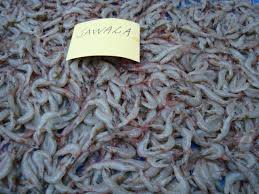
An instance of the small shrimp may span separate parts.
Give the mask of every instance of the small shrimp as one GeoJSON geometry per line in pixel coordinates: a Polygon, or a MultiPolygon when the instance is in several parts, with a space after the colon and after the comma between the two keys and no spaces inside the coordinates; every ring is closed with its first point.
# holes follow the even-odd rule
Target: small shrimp
{"type": "Polygon", "coordinates": [[[247,84],[247,79],[243,77],[240,76],[240,74],[238,74],[234,76],[230,82],[229,87],[230,92],[237,93],[239,93],[246,90],[249,86],[248,82],[247,84]]]}
{"type": "Polygon", "coordinates": [[[96,169],[100,170],[104,168],[108,168],[117,170],[122,171],[136,171],[136,168],[134,166],[125,164],[125,163],[114,160],[110,160],[108,161],[104,161],[94,164],[93,164],[87,168],[87,172],[88,171],[92,169],[96,169]]]}
{"type": "Polygon", "coordinates": [[[0,112],[0,123],[2,121],[9,116],[10,112],[8,109],[6,109],[0,112]]]}
{"type": "Polygon", "coordinates": [[[232,186],[233,186],[234,182],[240,181],[245,179],[245,177],[239,172],[231,172],[227,174],[225,178],[225,183],[224,192],[225,194],[229,194],[232,186]]]}
{"type": "Polygon", "coordinates": [[[244,166],[241,162],[237,161],[234,161],[234,162],[236,165],[238,170],[243,173],[244,177],[248,180],[253,187],[253,188],[257,189],[259,186],[258,180],[256,174],[250,169],[245,165],[244,166]]]}
{"type": "Polygon", "coordinates": [[[76,81],[71,78],[69,81],[69,87],[73,94],[75,94],[75,96],[79,99],[80,99],[82,95],[82,91],[79,85],[76,81]]]}
{"type": "Polygon", "coordinates": [[[246,152],[250,150],[252,146],[253,142],[253,134],[249,134],[249,133],[241,137],[238,145],[239,149],[243,152],[246,152]]]}
{"type": "Polygon", "coordinates": [[[204,175],[203,177],[201,168],[204,166],[202,166],[200,161],[198,161],[195,166],[194,169],[193,174],[193,178],[198,187],[205,193],[208,193],[208,189],[206,183],[205,179],[204,181],[204,175]]]}
{"type": "Polygon", "coordinates": [[[26,107],[27,107],[26,109],[26,113],[17,119],[17,123],[20,124],[24,124],[31,120],[33,118],[34,114],[34,108],[32,104],[28,102],[26,102],[26,107]]]}
{"type": "Polygon", "coordinates": [[[57,112],[58,110],[58,105],[53,95],[54,94],[49,94],[48,100],[50,105],[50,112],[57,112]]]}
{"type": "Polygon", "coordinates": [[[71,72],[71,76],[72,76],[74,80],[78,80],[79,82],[83,83],[83,78],[81,73],[78,67],[79,60],[75,60],[68,66],[70,66],[71,72]]]}
{"type": "Polygon", "coordinates": [[[146,133],[144,137],[140,143],[139,143],[137,147],[137,151],[138,155],[142,157],[146,157],[150,155],[155,155],[161,152],[159,151],[149,151],[147,148],[147,144],[148,146],[150,136],[150,132],[149,132],[147,133],[146,133]]]}
{"type": "Polygon", "coordinates": [[[105,127],[103,123],[101,122],[98,123],[98,121],[93,128],[92,128],[90,133],[89,138],[86,143],[82,146],[82,152],[87,151],[89,147],[93,141],[93,139],[96,135],[97,131],[99,131],[103,129],[105,127]]]}
{"type": "Polygon", "coordinates": [[[53,184],[49,184],[45,191],[46,194],[53,194],[54,192],[54,185],[53,184]]]}
{"type": "Polygon", "coordinates": [[[218,144],[214,144],[216,143],[212,144],[210,148],[204,149],[201,151],[201,155],[205,156],[206,158],[211,160],[215,160],[223,156],[224,152],[224,147],[222,145],[218,144]]]}
{"type": "Polygon", "coordinates": [[[168,88],[165,88],[161,90],[157,99],[157,101],[159,105],[166,105],[166,99],[167,95],[171,93],[172,94],[176,94],[176,91],[172,89],[168,88]]]}
{"type": "Polygon", "coordinates": [[[240,160],[240,164],[242,164],[246,167],[249,168],[253,168],[256,164],[256,156],[250,152],[247,151],[243,154],[237,153],[236,156],[237,160],[240,160]]]}
{"type": "Polygon", "coordinates": [[[183,194],[188,194],[190,191],[190,187],[188,181],[183,177],[182,173],[178,167],[174,166],[173,167],[174,173],[177,180],[178,182],[179,180],[179,184],[176,186],[175,190],[178,191],[183,194]]]}
{"type": "Polygon", "coordinates": [[[40,36],[41,39],[43,39],[52,35],[56,34],[59,30],[59,26],[56,26],[51,29],[45,32],[44,35],[40,36]]]}
{"type": "Polygon", "coordinates": [[[183,137],[182,144],[182,148],[183,146],[184,151],[188,151],[191,147],[191,144],[193,136],[193,132],[187,129],[188,128],[183,128],[181,132],[181,136],[183,137]]]}
{"type": "Polygon", "coordinates": [[[98,119],[104,123],[105,123],[108,128],[113,129],[114,127],[112,121],[112,115],[106,112],[104,112],[98,108],[95,110],[95,115],[98,119]]]}
{"type": "Polygon", "coordinates": [[[157,103],[154,97],[147,91],[143,91],[144,95],[147,100],[147,102],[143,102],[143,101],[141,102],[143,106],[144,106],[150,109],[155,109],[157,107],[157,103]]]}
{"type": "Polygon", "coordinates": [[[65,155],[70,154],[74,157],[76,158],[81,153],[81,149],[79,144],[68,144],[61,149],[56,152],[54,156],[56,157],[65,155]]]}
{"type": "MultiPolygon", "coordinates": [[[[219,90],[215,89],[214,91],[216,95],[217,95],[224,98],[227,97],[237,98],[241,96],[241,94],[234,94],[223,90],[219,90]]],[[[246,89],[245,87],[244,91],[246,89]]]]}
{"type": "Polygon", "coordinates": [[[0,180],[7,176],[12,169],[13,165],[13,160],[10,154],[8,153],[4,153],[4,155],[1,155],[0,158],[0,180]]]}
{"type": "Polygon", "coordinates": [[[152,182],[146,177],[145,176],[142,170],[140,170],[140,176],[143,181],[143,182],[147,189],[151,192],[159,192],[160,189],[156,183],[152,182]]]}
{"type": "Polygon", "coordinates": [[[0,133],[1,135],[5,135],[6,136],[14,141],[18,142],[19,143],[25,144],[29,142],[28,141],[22,137],[20,137],[22,136],[16,133],[14,133],[8,129],[0,126],[0,133]]]}
{"type": "Polygon", "coordinates": [[[43,22],[42,28],[45,29],[47,29],[51,27],[56,25],[62,21],[62,17],[58,17],[53,20],[45,22],[43,22]]]}
{"type": "Polygon", "coordinates": [[[138,160],[132,159],[117,159],[117,160],[122,162],[127,163],[139,169],[145,169],[149,167],[149,164],[145,161],[138,160]]]}
{"type": "Polygon", "coordinates": [[[116,70],[113,66],[106,62],[104,62],[103,66],[102,64],[102,69],[100,70],[98,75],[96,79],[95,78],[95,83],[98,85],[102,85],[103,83],[108,81],[112,79],[115,75],[116,74],[116,70]]]}
{"type": "Polygon", "coordinates": [[[166,120],[165,128],[163,132],[160,134],[153,134],[155,138],[156,137],[157,139],[161,139],[160,140],[165,138],[171,135],[173,131],[172,121],[174,117],[175,113],[172,111],[168,116],[166,120]]]}
{"type": "Polygon", "coordinates": [[[159,62],[164,58],[168,57],[166,56],[168,55],[173,51],[180,48],[181,47],[183,46],[181,45],[175,45],[173,46],[168,48],[161,52],[155,57],[151,59],[151,62],[159,62]]]}
{"type": "Polygon", "coordinates": [[[201,93],[199,89],[198,89],[196,90],[195,91],[195,95],[196,96],[192,97],[185,95],[176,95],[176,97],[177,97],[181,100],[185,101],[188,104],[195,107],[200,105],[202,102],[201,93]]]}
{"type": "Polygon", "coordinates": [[[29,64],[25,64],[21,67],[18,68],[26,71],[26,76],[25,74],[26,79],[24,83],[24,85],[28,85],[30,81],[31,76],[33,71],[31,65],[29,64]]]}
{"type": "Polygon", "coordinates": [[[54,184],[55,189],[59,192],[62,193],[78,193],[78,190],[77,189],[73,189],[70,187],[66,185],[64,185],[61,181],[59,182],[54,184]]]}
{"type": "Polygon", "coordinates": [[[170,150],[174,147],[176,143],[174,138],[171,136],[169,136],[166,142],[166,143],[163,144],[159,143],[155,147],[151,147],[150,150],[153,151],[161,150],[166,151],[170,150]]]}
{"type": "Polygon", "coordinates": [[[117,147],[107,146],[104,148],[113,153],[114,153],[118,154],[120,157],[125,158],[133,158],[136,154],[135,148],[132,145],[128,144],[121,144],[117,147]]]}
{"type": "Polygon", "coordinates": [[[49,183],[54,184],[59,182],[66,173],[66,171],[68,167],[71,163],[73,159],[69,157],[69,158],[64,157],[64,158],[61,159],[65,162],[60,161],[59,165],[61,166],[59,168],[51,165],[50,166],[46,165],[48,172],[45,172],[44,175],[44,180],[49,183]],[[51,175],[48,174],[50,173],[51,175]]]}
{"type": "Polygon", "coordinates": [[[28,160],[30,156],[29,157],[29,152],[32,150],[28,150],[30,151],[27,151],[24,155],[22,159],[21,166],[22,175],[27,179],[30,180],[40,191],[42,188],[42,187],[37,177],[32,170],[29,164],[28,160]]]}
{"type": "Polygon", "coordinates": [[[55,155],[53,154],[56,153],[57,145],[57,143],[55,139],[52,134],[47,133],[45,136],[44,143],[43,141],[42,149],[51,155],[55,155]]]}
{"type": "Polygon", "coordinates": [[[203,85],[199,84],[194,84],[199,88],[206,94],[208,98],[214,101],[219,103],[220,104],[224,105],[230,102],[224,100],[211,91],[210,89],[203,85]]]}
{"type": "Polygon", "coordinates": [[[157,115],[158,114],[156,109],[152,109],[149,111],[148,112],[146,116],[146,118],[143,122],[143,125],[140,126],[143,126],[149,125],[149,123],[150,123],[155,120],[155,119],[157,115]]]}
{"type": "Polygon", "coordinates": [[[129,115],[125,118],[123,120],[121,123],[119,123],[117,127],[120,128],[126,125],[132,120],[136,118],[138,114],[140,109],[139,105],[140,101],[140,97],[138,95],[135,101],[134,106],[132,110],[129,115]]]}
{"type": "Polygon", "coordinates": [[[44,128],[44,125],[48,122],[52,120],[53,118],[57,118],[59,115],[59,113],[55,112],[46,112],[48,113],[44,113],[41,118],[39,123],[36,129],[36,133],[39,135],[43,132],[44,128]]]}
{"type": "Polygon", "coordinates": [[[145,177],[151,178],[155,176],[160,172],[161,168],[159,168],[151,166],[151,167],[147,169],[144,173],[145,177]]]}
{"type": "Polygon", "coordinates": [[[44,180],[49,183],[54,184],[61,180],[62,178],[65,174],[65,172],[61,170],[55,169],[54,171],[54,168],[51,174],[53,175],[48,175],[46,172],[44,175],[44,180]]]}
{"type": "Polygon", "coordinates": [[[213,140],[214,142],[218,142],[222,140],[222,139],[226,137],[230,129],[231,121],[232,123],[233,118],[230,114],[225,120],[223,126],[221,130],[221,133],[219,134],[218,135],[215,140],[214,138],[213,140]]]}
{"type": "Polygon", "coordinates": [[[150,164],[152,166],[157,168],[161,168],[168,167],[169,165],[169,158],[162,158],[158,157],[159,155],[155,157],[148,157],[147,160],[150,164]]]}
{"type": "Polygon", "coordinates": [[[116,183],[114,183],[116,182],[112,180],[111,177],[109,177],[105,169],[102,170],[102,175],[104,183],[109,186],[113,193],[120,194],[133,194],[133,192],[128,191],[123,188],[116,183]]]}
{"type": "Polygon", "coordinates": [[[32,161],[35,165],[37,169],[37,171],[41,179],[43,179],[44,171],[44,165],[43,160],[46,159],[50,161],[51,161],[51,159],[50,155],[45,152],[41,150],[36,150],[38,151],[33,152],[32,157],[32,161]]]}
{"type": "Polygon", "coordinates": [[[108,88],[106,92],[107,97],[107,101],[110,105],[118,110],[118,111],[125,112],[125,111],[122,106],[117,102],[119,101],[116,101],[115,97],[113,97],[110,90],[112,89],[108,88]]]}
{"type": "Polygon", "coordinates": [[[195,115],[197,122],[197,124],[199,128],[205,131],[208,131],[208,126],[207,126],[205,121],[204,121],[203,117],[199,111],[197,111],[196,110],[195,115]]]}

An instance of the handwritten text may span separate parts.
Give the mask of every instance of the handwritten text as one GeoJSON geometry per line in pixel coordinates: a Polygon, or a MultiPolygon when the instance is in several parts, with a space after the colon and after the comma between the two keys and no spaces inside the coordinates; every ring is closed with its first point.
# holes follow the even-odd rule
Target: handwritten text
{"type": "Polygon", "coordinates": [[[79,32],[76,36],[77,38],[81,38],[86,36],[97,35],[107,35],[114,34],[121,35],[127,37],[129,37],[131,32],[131,28],[125,27],[127,28],[120,26],[115,27],[113,26],[105,26],[107,27],[98,28],[92,29],[94,28],[85,28],[80,31],[79,32]]]}

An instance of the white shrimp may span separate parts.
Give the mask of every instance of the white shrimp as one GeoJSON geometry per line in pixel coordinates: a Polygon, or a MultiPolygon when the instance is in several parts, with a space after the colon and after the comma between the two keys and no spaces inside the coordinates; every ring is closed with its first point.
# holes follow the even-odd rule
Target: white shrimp
{"type": "Polygon", "coordinates": [[[31,181],[37,188],[41,190],[41,186],[42,187],[37,177],[32,170],[28,162],[29,157],[30,157],[29,155],[30,151],[27,151],[23,157],[21,165],[22,175],[27,179],[31,181]]]}
{"type": "Polygon", "coordinates": [[[233,119],[233,118],[231,115],[227,117],[224,122],[223,126],[221,130],[221,133],[217,135],[219,136],[215,137],[217,138],[212,140],[215,142],[216,142],[220,141],[227,136],[228,132],[229,132],[231,123],[233,119]]]}
{"type": "Polygon", "coordinates": [[[224,192],[226,194],[230,193],[231,187],[233,186],[234,182],[244,180],[244,177],[241,173],[237,172],[231,172],[227,174],[225,179],[225,183],[224,192]]]}
{"type": "Polygon", "coordinates": [[[120,128],[124,126],[130,122],[132,120],[137,117],[140,107],[139,106],[140,101],[140,97],[137,97],[135,101],[134,106],[132,110],[129,115],[125,118],[124,118],[122,122],[118,124],[118,128],[120,128]]]}
{"type": "Polygon", "coordinates": [[[57,183],[56,182],[54,186],[56,190],[62,193],[66,193],[64,192],[71,193],[77,193],[78,191],[73,189],[66,185],[64,185],[61,181],[57,183]]]}
{"type": "Polygon", "coordinates": [[[143,106],[144,106],[150,109],[155,109],[157,107],[157,103],[154,97],[152,97],[152,95],[147,91],[143,91],[145,98],[146,96],[147,102],[141,102],[143,106]]]}
{"type": "Polygon", "coordinates": [[[157,187],[156,183],[153,183],[146,177],[145,176],[143,172],[144,171],[140,171],[140,176],[143,181],[144,184],[150,192],[158,192],[160,190],[158,186],[157,187]]]}
{"type": "Polygon", "coordinates": [[[224,147],[222,145],[218,144],[212,144],[210,148],[204,149],[201,151],[201,155],[203,155],[207,158],[211,160],[214,160],[219,158],[223,156],[224,152],[224,147]]]}
{"type": "Polygon", "coordinates": [[[21,143],[27,143],[25,142],[29,143],[28,142],[25,138],[21,137],[22,136],[16,133],[14,133],[7,128],[1,127],[0,125],[0,134],[4,136],[6,136],[14,141],[21,143]]]}
{"type": "Polygon", "coordinates": [[[10,112],[10,111],[6,109],[0,112],[0,121],[2,121],[9,116],[10,112]]]}
{"type": "Polygon", "coordinates": [[[177,193],[186,194],[190,192],[190,188],[189,184],[185,179],[182,174],[179,168],[175,166],[172,168],[174,169],[174,173],[178,182],[179,182],[176,186],[172,191],[167,191],[164,189],[162,189],[166,192],[164,193],[177,193]]]}
{"type": "Polygon", "coordinates": [[[176,95],[180,100],[184,100],[187,104],[191,104],[189,105],[196,107],[194,106],[199,106],[202,102],[201,93],[199,89],[195,90],[195,95],[196,96],[192,97],[185,95],[176,95]]]}
{"type": "Polygon", "coordinates": [[[220,103],[218,104],[222,104],[224,105],[228,103],[228,101],[226,101],[221,98],[211,91],[210,89],[203,85],[199,84],[194,84],[203,91],[208,97],[210,99],[214,101],[220,103]]]}
{"type": "Polygon", "coordinates": [[[136,171],[136,168],[134,166],[123,163],[118,161],[112,160],[109,161],[105,161],[94,164],[93,164],[87,168],[88,171],[92,169],[98,169],[100,170],[104,168],[108,168],[117,170],[122,171],[136,171]]]}
{"type": "Polygon", "coordinates": [[[193,133],[189,130],[185,128],[183,128],[181,132],[181,134],[183,138],[182,142],[182,146],[184,151],[188,151],[190,149],[191,145],[192,137],[193,137],[193,133]]]}
{"type": "Polygon", "coordinates": [[[137,148],[137,152],[139,156],[146,157],[149,155],[155,155],[157,154],[161,152],[159,151],[150,151],[147,149],[148,141],[149,143],[150,133],[148,132],[143,139],[138,145],[137,148]]]}
{"type": "Polygon", "coordinates": [[[50,155],[43,151],[39,150],[34,152],[33,152],[32,156],[32,160],[37,168],[37,171],[41,179],[43,179],[44,171],[44,164],[43,162],[45,159],[51,161],[51,159],[50,155]]]}
{"type": "Polygon", "coordinates": [[[130,192],[126,190],[121,187],[110,178],[112,177],[109,177],[105,169],[103,169],[102,172],[103,179],[105,183],[105,184],[109,186],[113,193],[122,194],[131,194],[134,192],[130,192]]]}
{"type": "Polygon", "coordinates": [[[23,124],[26,123],[32,119],[34,115],[34,109],[31,103],[27,102],[26,103],[26,107],[27,107],[26,109],[26,113],[17,119],[17,123],[19,124],[23,124]]]}
{"type": "Polygon", "coordinates": [[[52,121],[50,120],[59,116],[59,113],[55,112],[47,112],[49,113],[45,113],[44,116],[43,114],[40,121],[36,129],[36,131],[38,135],[44,131],[44,126],[47,122],[52,121]]]}
{"type": "Polygon", "coordinates": [[[48,134],[45,135],[45,137],[42,147],[43,151],[44,150],[51,155],[55,155],[54,154],[56,151],[57,147],[57,143],[53,136],[54,135],[52,135],[48,133],[48,134]]]}
{"type": "Polygon", "coordinates": [[[165,138],[171,135],[173,131],[172,121],[174,116],[174,112],[172,111],[168,116],[166,120],[164,131],[160,134],[153,134],[157,139],[161,139],[160,140],[165,138]]]}
{"type": "Polygon", "coordinates": [[[107,146],[104,148],[113,153],[115,153],[122,157],[123,158],[133,158],[136,154],[135,148],[132,145],[128,144],[122,144],[117,147],[107,146]]]}
{"type": "Polygon", "coordinates": [[[12,169],[13,165],[13,161],[12,156],[8,153],[6,153],[0,156],[0,180],[7,176],[12,169]]]}
{"type": "Polygon", "coordinates": [[[74,157],[80,156],[79,155],[81,152],[81,148],[79,144],[68,144],[61,149],[56,152],[54,156],[56,156],[56,157],[65,155],[70,154],[74,157]]]}

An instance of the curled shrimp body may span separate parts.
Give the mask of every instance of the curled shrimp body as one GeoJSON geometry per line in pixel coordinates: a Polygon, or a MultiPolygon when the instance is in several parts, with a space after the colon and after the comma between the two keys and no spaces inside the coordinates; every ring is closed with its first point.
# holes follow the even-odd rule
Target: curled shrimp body
{"type": "MultiPolygon", "coordinates": [[[[258,169],[259,147],[258,137],[259,119],[259,52],[258,37],[259,27],[258,6],[248,1],[176,0],[172,1],[138,0],[117,1],[113,0],[84,1],[80,0],[23,0],[0,0],[0,193],[87,193],[91,194],[106,193],[125,194],[129,193],[148,194],[156,193],[175,194],[238,193],[243,194],[258,193],[259,177],[258,169]],[[99,18],[121,18],[138,23],[140,27],[140,37],[136,39],[134,29],[121,23],[118,27],[110,25],[79,29],[82,36],[76,38],[79,44],[87,36],[93,40],[107,38],[124,39],[130,43],[125,44],[118,54],[124,52],[131,54],[129,49],[132,41],[140,41],[140,62],[113,56],[90,56],[66,60],[68,49],[78,23],[90,22],[99,18]]],[[[121,42],[114,41],[109,45],[78,45],[82,52],[102,46],[105,50],[111,50],[121,42]]]]}

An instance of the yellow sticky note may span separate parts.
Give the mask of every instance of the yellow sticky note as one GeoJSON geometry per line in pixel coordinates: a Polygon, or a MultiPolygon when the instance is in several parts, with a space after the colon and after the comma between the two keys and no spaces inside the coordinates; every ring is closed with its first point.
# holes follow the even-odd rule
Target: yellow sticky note
{"type": "Polygon", "coordinates": [[[140,28],[139,24],[131,21],[120,19],[110,18],[105,19],[99,19],[85,22],[75,25],[67,56],[66,60],[82,57],[93,56],[114,56],[121,57],[133,60],[139,62],[140,60],[140,28]]]}

